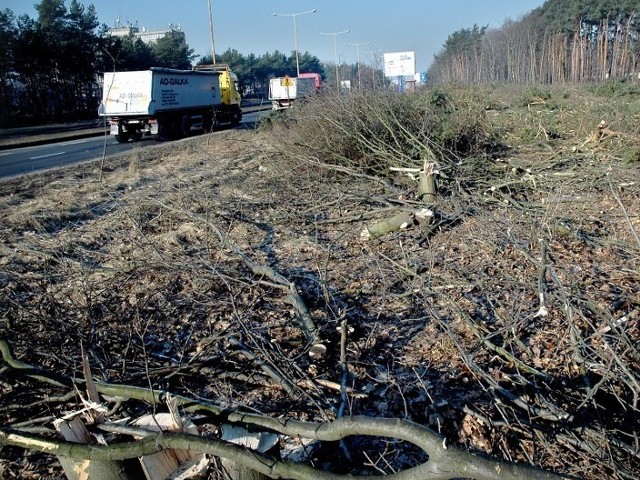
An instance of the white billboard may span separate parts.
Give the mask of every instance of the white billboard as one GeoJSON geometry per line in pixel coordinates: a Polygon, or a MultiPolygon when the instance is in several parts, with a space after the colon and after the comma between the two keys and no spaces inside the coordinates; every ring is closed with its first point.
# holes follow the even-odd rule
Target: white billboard
{"type": "Polygon", "coordinates": [[[397,52],[395,53],[384,53],[384,72],[386,77],[411,76],[415,75],[415,52],[397,52]]]}

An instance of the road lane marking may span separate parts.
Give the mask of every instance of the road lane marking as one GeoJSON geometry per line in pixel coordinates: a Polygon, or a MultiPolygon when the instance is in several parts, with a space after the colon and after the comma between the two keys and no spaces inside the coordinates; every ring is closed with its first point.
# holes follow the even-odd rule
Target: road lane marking
{"type": "Polygon", "coordinates": [[[59,143],[59,145],[72,145],[84,143],[86,143],[90,140],[85,139],[81,139],[79,140],[71,141],[59,143]]]}
{"type": "Polygon", "coordinates": [[[62,155],[66,153],[67,152],[58,152],[56,153],[55,153],[43,155],[31,157],[28,159],[31,160],[40,159],[50,157],[62,155]]]}

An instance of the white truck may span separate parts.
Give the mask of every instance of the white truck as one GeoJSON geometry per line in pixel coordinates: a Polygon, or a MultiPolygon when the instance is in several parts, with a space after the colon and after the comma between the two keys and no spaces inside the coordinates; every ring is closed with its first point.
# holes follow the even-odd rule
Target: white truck
{"type": "MultiPolygon", "coordinates": [[[[110,132],[119,143],[140,140],[144,134],[156,135],[161,139],[173,139],[188,135],[194,127],[210,131],[216,122],[219,113],[227,113],[221,96],[220,71],[205,71],[179,70],[154,67],[146,71],[104,72],[102,101],[99,110],[99,115],[109,118],[110,132]]],[[[239,113],[231,121],[241,118],[240,106],[236,105],[239,113]]]]}
{"type": "Polygon", "coordinates": [[[270,79],[269,88],[269,98],[272,102],[272,110],[280,110],[290,108],[295,100],[309,96],[319,91],[320,85],[320,78],[318,74],[302,74],[298,77],[291,77],[287,76],[270,79]]]}

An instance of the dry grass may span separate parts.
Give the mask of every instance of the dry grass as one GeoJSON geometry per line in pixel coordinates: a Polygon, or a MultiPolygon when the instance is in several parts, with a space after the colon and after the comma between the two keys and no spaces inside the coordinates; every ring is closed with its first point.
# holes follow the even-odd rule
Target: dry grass
{"type": "MultiPolygon", "coordinates": [[[[496,88],[488,91],[456,89],[426,92],[415,97],[353,98],[323,109],[316,102],[270,122],[257,132],[226,132],[139,151],[106,162],[101,183],[96,164],[1,183],[0,304],[3,332],[22,361],[77,376],[82,342],[97,376],[109,382],[156,386],[229,406],[304,419],[334,418],[338,413],[404,417],[429,426],[469,449],[586,478],[632,478],[640,475],[638,428],[640,280],[638,273],[640,254],[640,180],[630,152],[638,147],[634,126],[620,121],[628,98],[614,100],[585,91],[537,91],[496,88]],[[451,220],[430,232],[407,229],[374,242],[360,239],[362,229],[398,208],[414,207],[415,181],[403,173],[389,173],[388,166],[420,167],[425,155],[441,164],[439,212],[451,220]],[[231,244],[257,263],[268,265],[298,286],[329,353],[322,360],[311,360],[298,320],[282,289],[249,271],[231,244]],[[347,319],[349,386],[366,395],[343,404],[339,393],[313,382],[316,378],[340,382],[340,323],[347,319]],[[232,339],[275,369],[292,387],[287,391],[232,339]],[[617,135],[585,141],[602,119],[617,135]]],[[[7,425],[42,416],[30,426],[50,427],[50,417],[73,406],[42,400],[52,389],[11,376],[1,379],[3,423],[7,425]]],[[[348,467],[353,473],[403,467],[409,462],[401,447],[370,445],[370,460],[348,467]]],[[[46,473],[52,459],[36,456],[22,461],[15,450],[2,449],[0,473],[36,472],[43,478],[56,478],[58,470],[46,473]]],[[[327,456],[321,446],[316,455],[324,467],[337,469],[334,450],[327,456]]],[[[143,405],[129,405],[127,415],[146,410],[143,405]]]]}

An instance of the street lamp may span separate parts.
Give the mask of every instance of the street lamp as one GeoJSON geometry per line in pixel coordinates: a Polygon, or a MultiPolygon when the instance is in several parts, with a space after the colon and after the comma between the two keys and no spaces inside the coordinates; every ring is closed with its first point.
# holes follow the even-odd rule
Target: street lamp
{"type": "Polygon", "coordinates": [[[370,42],[363,42],[361,43],[348,43],[345,45],[354,46],[355,46],[357,51],[357,61],[358,79],[358,83],[360,89],[361,87],[361,82],[360,61],[360,47],[363,46],[369,45],[370,42]]]}
{"type": "Polygon", "coordinates": [[[211,4],[211,0],[208,0],[209,14],[210,34],[211,38],[212,56],[212,64],[215,65],[216,63],[215,42],[214,44],[214,27],[212,13],[211,4]]]}
{"type": "Polygon", "coordinates": [[[306,14],[314,13],[318,10],[314,9],[309,11],[299,13],[287,14],[282,14],[274,13],[273,16],[285,16],[293,18],[294,32],[294,46],[296,61],[297,76],[301,75],[300,74],[299,63],[298,51],[297,38],[297,22],[296,20],[298,16],[306,14]]]}
{"type": "Polygon", "coordinates": [[[336,73],[336,80],[337,92],[339,93],[340,88],[339,85],[339,71],[337,51],[337,35],[349,33],[350,31],[349,29],[342,31],[338,32],[320,33],[322,35],[332,35],[334,44],[334,53],[336,73]]]}

